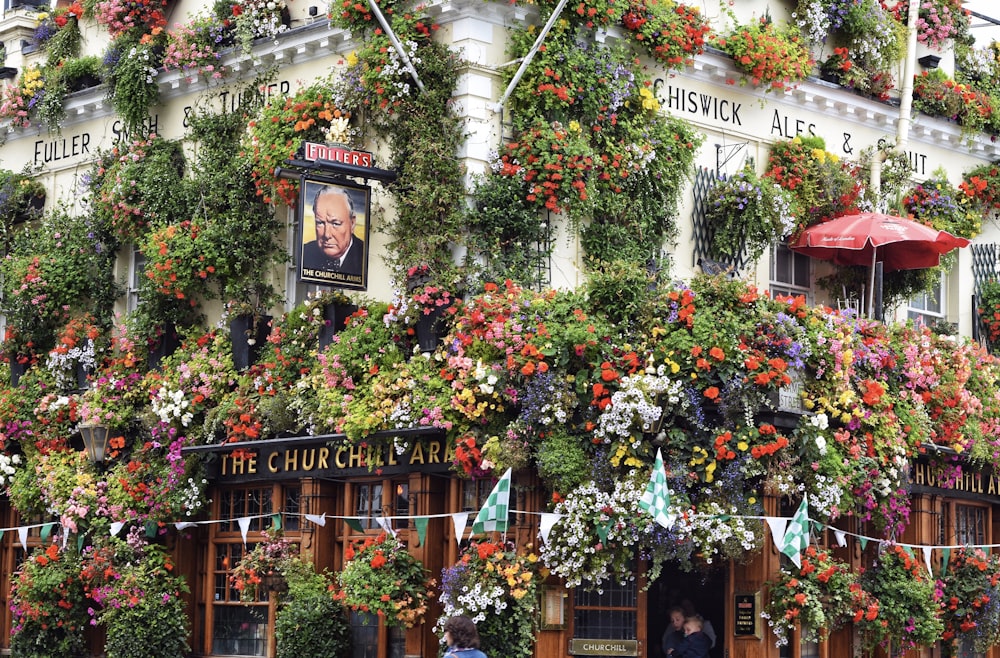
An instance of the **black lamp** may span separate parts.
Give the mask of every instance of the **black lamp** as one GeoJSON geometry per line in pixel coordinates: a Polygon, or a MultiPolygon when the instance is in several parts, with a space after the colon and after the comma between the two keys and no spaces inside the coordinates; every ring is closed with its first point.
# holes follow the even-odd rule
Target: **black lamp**
{"type": "Polygon", "coordinates": [[[919,58],[917,60],[922,67],[929,70],[938,68],[938,65],[941,59],[940,56],[928,54],[919,58]]]}
{"type": "Polygon", "coordinates": [[[109,428],[105,426],[95,425],[81,425],[79,428],[88,457],[92,463],[97,464],[104,462],[108,442],[109,432],[109,428]]]}

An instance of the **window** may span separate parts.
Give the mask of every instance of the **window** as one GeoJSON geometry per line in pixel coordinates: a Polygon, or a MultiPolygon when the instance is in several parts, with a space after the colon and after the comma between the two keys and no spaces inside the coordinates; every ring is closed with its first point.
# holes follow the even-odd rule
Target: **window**
{"type": "Polygon", "coordinates": [[[955,523],[956,543],[962,545],[983,545],[987,543],[986,532],[986,508],[978,506],[955,504],[955,523]]]}
{"type": "Polygon", "coordinates": [[[378,527],[374,517],[384,516],[382,498],[383,482],[372,482],[355,484],[355,515],[360,517],[361,527],[366,530],[378,527]]]}
{"type": "Polygon", "coordinates": [[[807,302],[811,303],[810,274],[810,257],[791,251],[785,243],[775,243],[771,251],[770,274],[770,290],[773,297],[778,295],[795,296],[802,295],[806,297],[807,302]]]}
{"type": "Polygon", "coordinates": [[[588,591],[587,587],[577,587],[574,591],[575,602],[574,609],[574,637],[593,639],[637,639],[637,585],[635,581],[623,585],[613,579],[601,585],[601,590],[588,591]]]}
{"type": "Polygon", "coordinates": [[[286,537],[294,541],[300,529],[301,492],[298,483],[286,485],[270,485],[222,490],[219,497],[217,517],[224,520],[213,526],[211,554],[213,558],[211,580],[212,584],[210,608],[211,654],[242,656],[267,656],[269,636],[273,621],[269,616],[269,593],[263,588],[259,589],[257,602],[246,605],[240,602],[239,593],[230,583],[231,572],[245,554],[259,542],[263,530],[270,528],[273,522],[272,515],[282,513],[282,528],[286,537]],[[241,518],[250,518],[245,547],[239,522],[241,518]]]}
{"type": "Polygon", "coordinates": [[[140,302],[139,292],[142,278],[146,262],[146,259],[137,246],[132,247],[129,268],[127,296],[127,312],[131,312],[136,310],[140,302]]]}
{"type": "Polygon", "coordinates": [[[907,317],[919,325],[932,325],[944,319],[943,305],[944,293],[943,278],[939,278],[931,290],[925,291],[911,298],[908,305],[907,317]]]}
{"type": "MultiPolygon", "coordinates": [[[[482,479],[470,479],[462,481],[462,511],[477,513],[482,508],[493,488],[493,482],[487,478],[482,479]]],[[[472,525],[475,519],[474,514],[470,514],[466,525],[472,525]]]]}
{"type": "Polygon", "coordinates": [[[400,529],[409,527],[409,519],[400,517],[407,517],[414,513],[411,509],[409,494],[409,483],[406,481],[394,481],[392,484],[392,489],[394,493],[392,515],[395,517],[394,522],[394,527],[400,529]]]}

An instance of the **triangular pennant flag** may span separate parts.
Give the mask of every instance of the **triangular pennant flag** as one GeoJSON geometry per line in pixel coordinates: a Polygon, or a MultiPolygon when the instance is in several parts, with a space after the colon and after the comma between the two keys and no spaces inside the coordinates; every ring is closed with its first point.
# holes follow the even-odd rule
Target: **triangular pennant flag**
{"type": "Polygon", "coordinates": [[[947,572],[949,562],[950,558],[951,548],[942,548],[942,557],[941,578],[944,578],[947,572]]]}
{"type": "Polygon", "coordinates": [[[863,551],[865,550],[869,539],[866,537],[859,537],[859,541],[861,548],[862,552],[863,551]]]}
{"type": "Polygon", "coordinates": [[[347,517],[343,520],[350,528],[356,532],[363,533],[364,529],[361,523],[359,518],[353,517],[347,517]]]}
{"type": "Polygon", "coordinates": [[[55,521],[50,523],[47,523],[41,526],[40,533],[40,537],[42,542],[47,542],[55,525],[55,521]]]}
{"type": "MultiPolygon", "coordinates": [[[[85,537],[82,533],[77,536],[77,550],[78,552],[82,551],[85,541],[85,537]]],[[[63,548],[65,549],[65,544],[63,548]]]]}
{"type": "Polygon", "coordinates": [[[779,551],[788,557],[794,563],[797,568],[801,568],[801,554],[809,546],[809,523],[807,499],[804,495],[802,502],[786,528],[779,551]]]}
{"type": "Polygon", "coordinates": [[[930,575],[933,576],[932,565],[931,561],[932,547],[924,546],[922,550],[926,566],[930,575]]]}
{"type": "Polygon", "coordinates": [[[242,538],[244,545],[246,544],[249,527],[252,517],[242,517],[237,519],[239,527],[241,532],[242,538]]]}
{"type": "Polygon", "coordinates": [[[322,527],[325,527],[326,521],[326,516],[325,512],[320,515],[309,514],[305,514],[305,518],[309,521],[313,523],[322,527]]]}
{"type": "Polygon", "coordinates": [[[145,535],[147,539],[155,538],[158,532],[159,527],[157,522],[153,521],[147,521],[144,528],[145,530],[145,535]]]}
{"type": "Polygon", "coordinates": [[[429,517],[416,517],[414,520],[414,524],[417,530],[418,536],[418,546],[424,546],[428,524],[429,517]]]}
{"type": "Polygon", "coordinates": [[[451,515],[452,519],[457,543],[460,545],[463,539],[466,526],[468,521],[469,513],[467,512],[463,512],[461,513],[455,513],[451,515]]]}
{"type": "Polygon", "coordinates": [[[596,531],[600,540],[602,544],[606,542],[610,530],[613,523],[614,522],[610,520],[604,523],[596,525],[596,531]]]}
{"type": "Polygon", "coordinates": [[[27,541],[29,529],[28,527],[18,527],[17,529],[20,543],[25,552],[28,550],[27,541]]]}
{"type": "Polygon", "coordinates": [[[123,527],[125,522],[116,521],[111,523],[110,528],[110,535],[113,537],[117,536],[123,527]]]}
{"type": "Polygon", "coordinates": [[[179,531],[184,530],[188,528],[197,526],[197,523],[191,522],[175,522],[175,528],[179,531]]]}
{"type": "Polygon", "coordinates": [[[776,517],[768,516],[764,518],[770,529],[773,542],[776,547],[781,547],[784,535],[789,519],[782,517],[776,517]]]}
{"type": "Polygon", "coordinates": [[[846,531],[838,530],[834,529],[834,535],[836,540],[839,547],[846,547],[847,543],[846,538],[846,531]]]}
{"type": "MultiPolygon", "coordinates": [[[[68,541],[69,533],[65,531],[61,533],[61,548],[65,551],[68,541]]],[[[83,534],[78,534],[78,542],[83,538],[83,534]]],[[[78,550],[79,552],[79,547],[78,550]]]]}
{"type": "Polygon", "coordinates": [[[280,531],[282,528],[282,524],[281,515],[277,513],[271,515],[271,520],[272,524],[271,529],[274,531],[280,531]]]}
{"type": "Polygon", "coordinates": [[[487,498],[485,504],[476,517],[472,529],[474,535],[488,532],[506,532],[508,524],[508,511],[512,469],[510,467],[499,480],[487,498]]]}
{"type": "Polygon", "coordinates": [[[542,541],[547,543],[549,535],[553,526],[563,515],[556,513],[541,513],[539,528],[539,536],[541,537],[542,541]]]}
{"type": "Polygon", "coordinates": [[[676,519],[676,515],[669,510],[671,503],[669,489],[667,485],[665,470],[660,449],[658,449],[649,483],[639,503],[641,509],[650,513],[658,524],[667,529],[672,527],[676,519]]]}
{"type": "Polygon", "coordinates": [[[375,520],[378,526],[379,526],[386,532],[394,537],[398,534],[396,532],[392,527],[391,522],[392,521],[384,517],[375,517],[375,520]]]}

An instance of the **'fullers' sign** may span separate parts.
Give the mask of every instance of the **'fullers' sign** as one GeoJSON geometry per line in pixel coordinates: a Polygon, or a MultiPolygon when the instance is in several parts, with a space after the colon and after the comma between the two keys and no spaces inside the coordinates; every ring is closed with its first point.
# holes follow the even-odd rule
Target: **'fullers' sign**
{"type": "Polygon", "coordinates": [[[392,444],[360,446],[331,446],[325,443],[305,446],[269,446],[265,440],[254,453],[240,456],[224,453],[211,465],[216,471],[210,474],[216,479],[228,482],[240,482],[307,477],[341,477],[367,475],[374,473],[389,475],[414,471],[427,472],[449,472],[455,453],[444,439],[424,438],[411,441],[407,449],[400,454],[392,444]]]}
{"type": "Polygon", "coordinates": [[[353,150],[334,145],[310,142],[304,142],[304,159],[308,161],[324,160],[332,162],[337,162],[361,167],[372,168],[374,164],[373,153],[353,150]]]}

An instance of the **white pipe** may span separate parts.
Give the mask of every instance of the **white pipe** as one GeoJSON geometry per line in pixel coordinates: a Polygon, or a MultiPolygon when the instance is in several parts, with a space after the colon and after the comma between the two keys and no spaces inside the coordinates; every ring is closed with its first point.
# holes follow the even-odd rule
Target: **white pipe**
{"type": "Polygon", "coordinates": [[[518,83],[533,59],[548,33],[551,29],[567,3],[567,0],[560,0],[556,7],[536,39],[533,45],[527,54],[522,60],[520,66],[500,99],[494,106],[494,112],[500,112],[503,108],[506,101],[518,83]]]}
{"type": "Polygon", "coordinates": [[[910,128],[912,121],[912,107],[914,83],[914,77],[917,55],[917,28],[916,24],[919,10],[919,0],[909,0],[907,32],[907,53],[904,66],[903,81],[901,92],[899,115],[897,126],[897,132],[896,149],[903,149],[908,141],[910,128]]]}
{"type": "Polygon", "coordinates": [[[382,27],[386,32],[397,53],[419,89],[424,92],[425,88],[407,54],[399,40],[380,10],[375,0],[368,0],[368,4],[382,27]]]}

